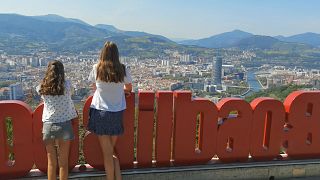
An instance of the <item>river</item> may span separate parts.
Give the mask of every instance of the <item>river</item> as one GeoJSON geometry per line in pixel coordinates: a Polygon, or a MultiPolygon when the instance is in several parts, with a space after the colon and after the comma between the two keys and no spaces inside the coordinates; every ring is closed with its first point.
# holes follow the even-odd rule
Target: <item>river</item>
{"type": "Polygon", "coordinates": [[[248,96],[252,94],[252,93],[260,91],[262,88],[260,84],[255,75],[255,72],[253,71],[248,71],[247,74],[247,82],[249,86],[251,89],[251,91],[245,95],[248,96]]]}

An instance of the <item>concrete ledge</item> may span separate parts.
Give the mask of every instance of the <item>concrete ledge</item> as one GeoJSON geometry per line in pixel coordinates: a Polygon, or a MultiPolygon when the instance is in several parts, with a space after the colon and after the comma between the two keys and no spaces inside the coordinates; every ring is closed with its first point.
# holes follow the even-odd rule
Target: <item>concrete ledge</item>
{"type": "MultiPolygon", "coordinates": [[[[253,179],[284,179],[312,177],[320,176],[320,159],[313,159],[311,160],[284,160],[265,162],[255,162],[239,163],[223,164],[217,163],[205,165],[193,166],[168,167],[164,168],[154,168],[140,169],[122,170],[123,180],[148,180],[152,179],[161,180],[175,179],[176,180],[195,180],[193,179],[209,180],[220,179],[218,180],[253,179]]],[[[75,172],[71,173],[69,179],[88,179],[97,180],[104,179],[104,172],[100,171],[94,171],[94,169],[90,169],[84,172],[75,172]]],[[[39,171],[32,171],[29,176],[23,179],[36,179],[38,180],[47,179],[46,176],[39,174],[39,171]]]]}

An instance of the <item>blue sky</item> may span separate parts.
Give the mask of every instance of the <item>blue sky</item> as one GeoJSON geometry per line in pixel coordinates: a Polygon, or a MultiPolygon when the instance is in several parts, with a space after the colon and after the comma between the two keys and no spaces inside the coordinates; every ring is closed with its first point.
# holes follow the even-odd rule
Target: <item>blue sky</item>
{"type": "Polygon", "coordinates": [[[242,30],[256,34],[271,35],[290,35],[307,32],[313,32],[320,33],[320,0],[213,0],[112,0],[12,0],[1,0],[0,13],[15,13],[25,15],[33,15],[56,14],[66,17],[77,18],[93,25],[98,24],[110,24],[124,30],[135,30],[158,34],[173,38],[204,38],[212,35],[237,29],[242,30]]]}

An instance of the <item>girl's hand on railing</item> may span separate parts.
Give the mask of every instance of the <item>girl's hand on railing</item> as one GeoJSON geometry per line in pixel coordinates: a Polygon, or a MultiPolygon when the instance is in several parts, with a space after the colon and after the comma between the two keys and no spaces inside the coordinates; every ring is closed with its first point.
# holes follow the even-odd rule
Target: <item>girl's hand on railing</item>
{"type": "Polygon", "coordinates": [[[131,96],[131,92],[126,92],[125,90],[125,97],[130,97],[131,96]]]}
{"type": "Polygon", "coordinates": [[[97,90],[96,89],[96,84],[94,83],[92,84],[90,84],[90,89],[93,91],[97,90]]]}

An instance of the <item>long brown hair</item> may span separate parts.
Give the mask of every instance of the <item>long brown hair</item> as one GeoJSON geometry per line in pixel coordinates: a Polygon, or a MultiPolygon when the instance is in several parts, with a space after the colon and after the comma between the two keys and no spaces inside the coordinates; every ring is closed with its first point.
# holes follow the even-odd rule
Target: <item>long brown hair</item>
{"type": "Polygon", "coordinates": [[[64,67],[62,63],[59,61],[55,60],[50,62],[49,62],[45,76],[41,83],[39,92],[40,92],[41,95],[63,95],[64,93],[64,86],[65,80],[64,71],[64,67]]]}
{"type": "Polygon", "coordinates": [[[114,83],[122,82],[124,81],[125,71],[124,65],[121,64],[119,60],[119,54],[118,49],[116,44],[112,42],[106,42],[104,45],[103,49],[101,51],[99,62],[97,66],[97,75],[96,79],[101,81],[108,82],[116,82],[114,83]]]}

